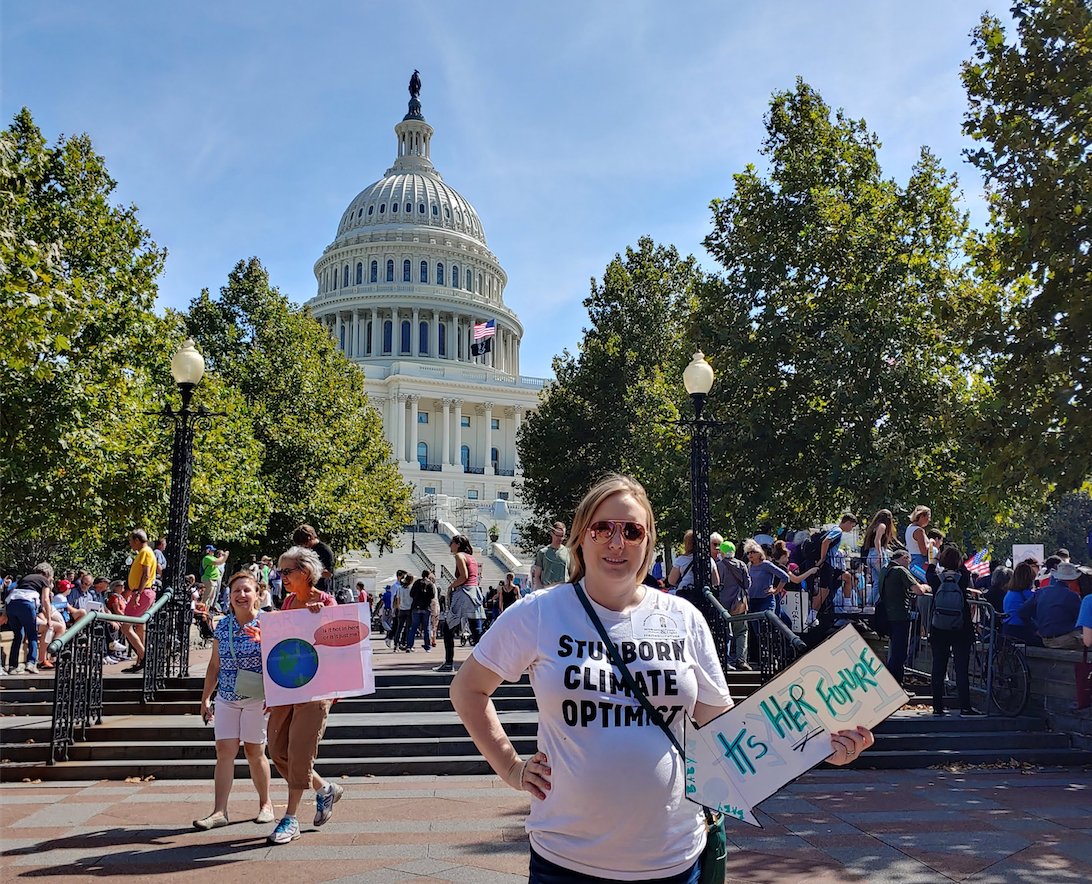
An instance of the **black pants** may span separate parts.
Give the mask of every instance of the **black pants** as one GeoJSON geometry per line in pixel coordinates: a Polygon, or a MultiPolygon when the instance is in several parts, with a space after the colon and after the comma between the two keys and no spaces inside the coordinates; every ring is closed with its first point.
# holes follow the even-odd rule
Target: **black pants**
{"type": "Polygon", "coordinates": [[[971,710],[969,682],[969,665],[972,636],[963,632],[933,629],[929,638],[932,654],[932,664],[931,679],[934,711],[944,711],[944,685],[949,659],[954,658],[954,669],[960,710],[971,710]]]}
{"type": "MultiPolygon", "coordinates": [[[[458,629],[458,624],[454,629],[448,625],[446,620],[441,616],[440,625],[441,633],[444,645],[445,657],[444,661],[445,665],[453,665],[455,637],[458,629]]],[[[482,620],[472,618],[467,621],[470,627],[473,643],[477,643],[481,636],[482,630],[481,626],[482,620]]]]}
{"type": "Polygon", "coordinates": [[[407,639],[411,621],[411,611],[407,609],[396,612],[396,617],[394,630],[392,640],[395,647],[404,646],[407,639]]]}
{"type": "Polygon", "coordinates": [[[891,674],[900,685],[903,683],[909,640],[911,621],[892,621],[890,625],[890,634],[888,658],[886,665],[891,674]]]}

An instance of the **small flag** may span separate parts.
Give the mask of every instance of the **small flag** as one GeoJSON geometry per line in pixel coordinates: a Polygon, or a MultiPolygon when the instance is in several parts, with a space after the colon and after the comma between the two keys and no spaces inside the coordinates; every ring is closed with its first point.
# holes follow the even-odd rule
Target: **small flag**
{"type": "Polygon", "coordinates": [[[471,345],[471,355],[475,357],[479,356],[483,356],[490,352],[492,340],[489,337],[479,342],[476,342],[471,345]]]}
{"type": "Polygon", "coordinates": [[[966,560],[964,564],[970,574],[974,577],[982,577],[990,573],[990,563],[988,559],[988,551],[985,548],[966,560]]]}
{"type": "Polygon", "coordinates": [[[475,323],[473,329],[473,340],[477,341],[489,338],[496,334],[496,321],[492,319],[484,323],[475,323]]]}

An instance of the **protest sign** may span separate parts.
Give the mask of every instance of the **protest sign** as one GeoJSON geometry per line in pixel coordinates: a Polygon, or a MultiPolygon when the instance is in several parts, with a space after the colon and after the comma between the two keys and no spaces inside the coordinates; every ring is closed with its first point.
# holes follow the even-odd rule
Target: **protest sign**
{"type": "Polygon", "coordinates": [[[307,609],[264,613],[260,617],[262,654],[266,704],[271,707],[324,699],[357,696],[375,692],[370,639],[370,608],[366,603],[322,607],[317,614],[307,609]]]}
{"type": "Polygon", "coordinates": [[[853,625],[848,625],[758,690],[753,695],[700,728],[685,722],[686,794],[693,801],[761,827],[752,809],[766,798],[831,755],[831,733],[861,726],[872,728],[906,703],[908,697],[853,625]]]}
{"type": "Polygon", "coordinates": [[[1045,550],[1043,544],[1014,544],[1012,548],[1012,562],[1014,566],[1029,559],[1033,560],[1041,566],[1045,561],[1045,550]]]}

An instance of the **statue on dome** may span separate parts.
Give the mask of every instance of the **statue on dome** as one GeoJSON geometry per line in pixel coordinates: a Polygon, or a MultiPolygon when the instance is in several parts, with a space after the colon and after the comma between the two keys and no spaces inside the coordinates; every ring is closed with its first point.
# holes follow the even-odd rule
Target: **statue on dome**
{"type": "Polygon", "coordinates": [[[415,69],[409,81],[409,91],[411,98],[416,100],[419,99],[422,84],[419,71],[415,69]]]}

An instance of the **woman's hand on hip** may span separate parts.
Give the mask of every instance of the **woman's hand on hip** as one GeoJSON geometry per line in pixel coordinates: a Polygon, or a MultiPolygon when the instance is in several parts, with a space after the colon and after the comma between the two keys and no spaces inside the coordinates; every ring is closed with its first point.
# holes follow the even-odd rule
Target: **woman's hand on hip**
{"type": "Polygon", "coordinates": [[[552,787],[550,780],[553,772],[547,762],[547,756],[543,752],[538,752],[529,759],[517,762],[510,768],[505,780],[510,786],[518,791],[526,791],[539,800],[544,800],[552,787]]]}
{"type": "Polygon", "coordinates": [[[826,760],[830,764],[839,766],[846,765],[855,760],[861,753],[874,744],[875,738],[870,730],[862,726],[858,726],[855,730],[844,730],[832,734],[831,741],[833,752],[826,760]]]}

